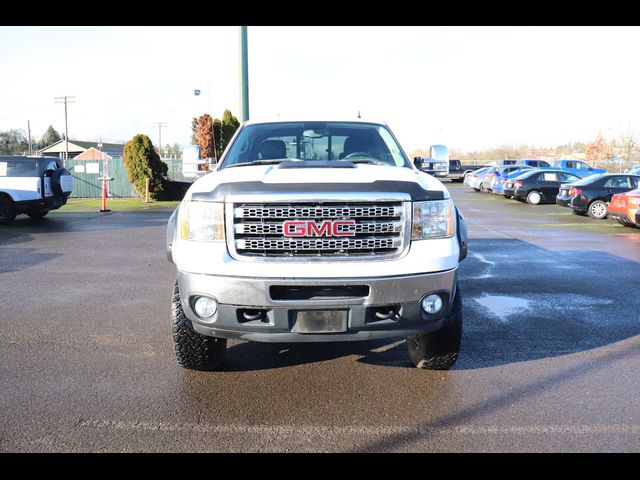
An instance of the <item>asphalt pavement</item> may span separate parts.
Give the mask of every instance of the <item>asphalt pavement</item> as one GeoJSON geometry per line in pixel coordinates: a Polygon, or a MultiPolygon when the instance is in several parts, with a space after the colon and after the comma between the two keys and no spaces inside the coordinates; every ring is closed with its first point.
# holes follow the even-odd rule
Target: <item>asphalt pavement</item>
{"type": "Polygon", "coordinates": [[[180,369],[173,354],[170,326],[170,301],[176,268],[166,260],[164,246],[165,226],[171,211],[64,213],[64,207],[39,222],[20,216],[12,227],[0,227],[0,452],[254,452],[359,452],[402,451],[417,452],[640,451],[640,323],[637,291],[640,256],[640,230],[578,216],[556,205],[530,206],[494,195],[478,193],[459,184],[448,184],[469,225],[469,257],[460,266],[460,285],[464,300],[464,331],[459,361],[451,371],[422,371],[412,367],[403,340],[304,345],[280,345],[230,341],[223,371],[199,372],[180,369]]]}

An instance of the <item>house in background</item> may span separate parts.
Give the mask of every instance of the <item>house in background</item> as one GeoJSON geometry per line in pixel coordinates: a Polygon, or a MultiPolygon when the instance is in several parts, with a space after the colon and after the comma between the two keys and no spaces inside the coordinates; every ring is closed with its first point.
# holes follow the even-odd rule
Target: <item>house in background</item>
{"type": "MultiPolygon", "coordinates": [[[[101,151],[111,158],[116,157],[122,157],[123,154],[124,144],[110,143],[102,143],[100,149],[99,142],[95,142],[72,140],[70,139],[68,143],[69,155],[69,159],[73,159],[91,149],[94,149],[98,156],[94,159],[96,160],[100,159],[99,155],[101,151]]],[[[66,143],[64,139],[59,141],[39,151],[40,155],[47,155],[63,157],[66,150],[66,143]]]]}
{"type": "Polygon", "coordinates": [[[93,147],[91,147],[79,154],[72,158],[75,160],[98,161],[103,160],[109,161],[113,159],[113,156],[109,155],[105,152],[97,149],[93,147]]]}

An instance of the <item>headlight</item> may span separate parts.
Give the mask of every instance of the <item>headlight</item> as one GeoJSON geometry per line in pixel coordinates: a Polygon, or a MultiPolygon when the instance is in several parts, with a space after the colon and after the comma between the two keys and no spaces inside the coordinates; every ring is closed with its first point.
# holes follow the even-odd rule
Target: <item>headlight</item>
{"type": "Polygon", "coordinates": [[[180,209],[181,219],[181,237],[186,240],[207,241],[224,241],[224,226],[223,203],[203,202],[184,202],[180,209]]]}
{"type": "Polygon", "coordinates": [[[435,201],[413,202],[413,211],[412,239],[446,238],[454,235],[454,208],[452,200],[435,201]]]}

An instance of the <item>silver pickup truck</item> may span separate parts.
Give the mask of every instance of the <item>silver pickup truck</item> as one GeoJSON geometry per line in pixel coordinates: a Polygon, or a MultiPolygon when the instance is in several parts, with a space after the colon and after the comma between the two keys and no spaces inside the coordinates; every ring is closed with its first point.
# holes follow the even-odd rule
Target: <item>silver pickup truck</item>
{"type": "Polygon", "coordinates": [[[237,131],[214,170],[194,182],[169,221],[167,231],[167,257],[178,268],[172,301],[173,341],[178,362],[187,369],[214,370],[222,366],[228,338],[265,342],[330,342],[406,337],[410,356],[417,368],[449,369],[457,358],[462,330],[462,300],[457,284],[458,263],[467,255],[467,237],[464,219],[441,182],[415,168],[385,124],[360,121],[303,121],[245,122],[237,131]]]}

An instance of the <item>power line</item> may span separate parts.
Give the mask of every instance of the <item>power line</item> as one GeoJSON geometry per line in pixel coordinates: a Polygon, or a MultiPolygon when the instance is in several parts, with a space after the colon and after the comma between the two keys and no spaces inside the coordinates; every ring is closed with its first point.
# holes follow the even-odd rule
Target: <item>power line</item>
{"type": "Polygon", "coordinates": [[[54,97],[54,103],[64,103],[65,113],[65,140],[66,144],[65,151],[65,157],[63,161],[63,167],[65,161],[68,160],[68,140],[69,138],[68,133],[67,110],[67,103],[75,103],[75,96],[62,96],[60,97],[54,97]]]}
{"type": "Polygon", "coordinates": [[[161,133],[162,127],[166,127],[168,123],[164,122],[157,122],[152,124],[153,127],[157,127],[158,129],[159,140],[158,145],[158,151],[161,151],[162,147],[161,138],[161,133]]]}

